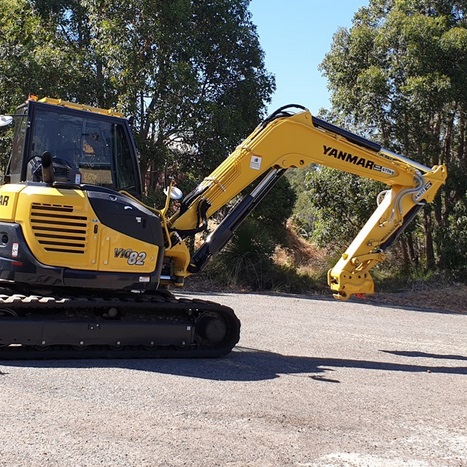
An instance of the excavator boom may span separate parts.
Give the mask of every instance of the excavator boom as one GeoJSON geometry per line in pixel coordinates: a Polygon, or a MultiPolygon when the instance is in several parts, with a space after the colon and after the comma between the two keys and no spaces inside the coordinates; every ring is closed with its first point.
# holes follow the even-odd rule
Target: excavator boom
{"type": "Polygon", "coordinates": [[[328,282],[337,299],[348,299],[352,294],[373,293],[373,282],[369,274],[370,269],[385,258],[384,251],[393,242],[422,206],[432,200],[447,178],[445,166],[426,167],[403,156],[395,154],[375,143],[312,116],[308,110],[301,107],[298,113],[291,114],[283,107],[252,132],[223,163],[210,174],[185,200],[179,212],[170,219],[169,224],[173,231],[182,233],[191,229],[198,224],[200,211],[205,211],[205,216],[210,217],[253,182],[266,173],[264,180],[252,193],[236,204],[216,233],[212,233],[203,247],[194,255],[187,269],[190,273],[198,272],[225,244],[245,216],[262,198],[284,171],[290,168],[304,168],[311,164],[323,165],[385,183],[389,188],[379,206],[336,265],[328,274],[328,282]]]}

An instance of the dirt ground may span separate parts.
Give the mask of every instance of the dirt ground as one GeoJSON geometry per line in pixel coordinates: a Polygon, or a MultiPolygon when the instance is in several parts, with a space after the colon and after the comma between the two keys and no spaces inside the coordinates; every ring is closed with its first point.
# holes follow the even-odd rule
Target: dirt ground
{"type": "Polygon", "coordinates": [[[373,296],[363,299],[370,303],[383,303],[389,305],[435,310],[467,313],[467,286],[462,284],[453,286],[444,287],[437,289],[432,286],[420,286],[419,289],[408,290],[400,293],[378,293],[373,296]]]}

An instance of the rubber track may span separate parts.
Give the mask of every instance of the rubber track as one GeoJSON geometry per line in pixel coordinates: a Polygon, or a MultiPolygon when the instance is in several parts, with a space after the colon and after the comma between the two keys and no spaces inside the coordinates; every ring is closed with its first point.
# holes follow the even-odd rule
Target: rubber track
{"type": "MultiPolygon", "coordinates": [[[[135,359],[176,358],[215,358],[224,356],[229,353],[239,340],[240,332],[240,322],[231,308],[209,301],[158,295],[138,295],[134,297],[100,297],[96,298],[78,297],[59,297],[2,293],[0,288],[0,309],[10,309],[18,314],[34,312],[35,317],[48,312],[73,311],[85,310],[89,313],[94,309],[123,308],[128,312],[147,313],[148,319],[153,320],[160,316],[163,320],[171,319],[176,320],[186,316],[194,310],[201,312],[214,312],[223,316],[229,327],[229,335],[223,343],[212,347],[193,344],[185,347],[161,346],[148,347],[144,346],[125,346],[119,347],[94,345],[79,349],[72,346],[63,345],[49,346],[43,349],[32,346],[0,346],[0,360],[45,360],[68,359],[135,359]]],[[[5,317],[0,317],[0,327],[2,319],[9,319],[5,317]]]]}

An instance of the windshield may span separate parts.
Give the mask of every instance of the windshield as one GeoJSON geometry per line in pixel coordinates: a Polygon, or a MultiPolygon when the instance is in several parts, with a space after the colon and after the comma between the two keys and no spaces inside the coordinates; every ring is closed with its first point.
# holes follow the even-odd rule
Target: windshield
{"type": "Polygon", "coordinates": [[[137,169],[125,131],[125,126],[113,120],[99,118],[91,114],[83,116],[76,113],[64,112],[62,108],[56,109],[45,109],[37,108],[34,115],[31,137],[31,150],[29,155],[26,176],[26,181],[39,181],[41,177],[41,155],[47,151],[51,153],[53,158],[55,180],[81,184],[89,184],[98,185],[118,190],[126,190],[130,192],[135,192],[137,188],[137,169]]]}

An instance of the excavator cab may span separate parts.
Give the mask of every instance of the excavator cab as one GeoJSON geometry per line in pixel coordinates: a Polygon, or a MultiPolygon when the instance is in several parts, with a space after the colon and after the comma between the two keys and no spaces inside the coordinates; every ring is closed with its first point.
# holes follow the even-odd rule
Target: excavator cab
{"type": "Polygon", "coordinates": [[[128,120],[116,112],[49,98],[39,100],[29,99],[17,109],[14,115],[3,118],[6,124],[14,122],[13,144],[9,163],[5,175],[5,184],[0,187],[0,239],[0,280],[8,280],[16,290],[24,292],[25,288],[37,290],[45,286],[63,289],[134,290],[156,289],[159,283],[164,251],[164,239],[159,212],[145,207],[140,201],[142,195],[141,180],[136,150],[128,120]]]}
{"type": "Polygon", "coordinates": [[[104,111],[71,104],[61,105],[59,100],[47,98],[40,101],[30,100],[18,108],[14,116],[15,128],[12,154],[5,175],[5,182],[12,183],[44,181],[42,173],[42,157],[46,152],[51,155],[54,181],[74,185],[94,185],[118,191],[125,191],[140,199],[142,191],[136,152],[128,121],[115,112],[104,111]]]}

